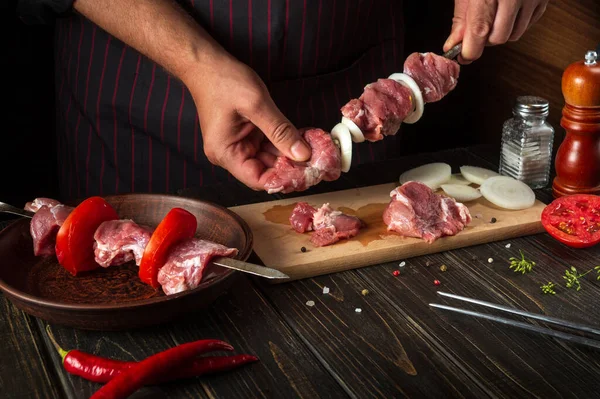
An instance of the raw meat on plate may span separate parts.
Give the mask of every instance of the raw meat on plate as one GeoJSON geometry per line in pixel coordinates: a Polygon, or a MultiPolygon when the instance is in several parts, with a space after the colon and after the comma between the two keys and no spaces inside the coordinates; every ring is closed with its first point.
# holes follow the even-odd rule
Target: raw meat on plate
{"type": "Polygon", "coordinates": [[[195,238],[191,238],[176,245],[169,253],[167,260],[164,265],[159,271],[158,276],[158,282],[160,283],[165,294],[170,295],[196,288],[201,282],[206,265],[216,256],[231,257],[237,255],[238,249],[228,247],[212,242],[195,238]]]}
{"type": "Polygon", "coordinates": [[[430,243],[443,236],[452,236],[463,230],[471,221],[471,216],[467,207],[461,203],[456,202],[453,198],[443,196],[435,193],[423,183],[412,181],[406,183],[395,189],[389,194],[392,198],[383,215],[383,220],[388,227],[388,231],[394,231],[404,236],[421,238],[430,243]]]}
{"type": "Polygon", "coordinates": [[[38,207],[29,207],[29,210],[36,209],[34,214],[30,223],[30,231],[33,241],[34,255],[39,256],[49,256],[55,254],[56,237],[60,228],[73,209],[58,202],[55,204],[42,205],[38,207]]]}
{"type": "Polygon", "coordinates": [[[153,229],[147,226],[138,225],[134,221],[127,219],[113,220],[104,222],[99,226],[94,235],[95,243],[94,247],[95,259],[100,266],[105,267],[121,265],[130,261],[135,260],[136,266],[140,264],[145,248],[149,241],[153,231],[153,229]]]}
{"type": "Polygon", "coordinates": [[[302,233],[309,231],[314,231],[311,237],[311,242],[318,247],[330,245],[335,243],[342,239],[350,238],[356,236],[361,228],[364,224],[359,218],[345,214],[340,211],[333,210],[327,202],[317,210],[305,202],[298,202],[289,218],[290,223],[295,231],[302,233]]]}

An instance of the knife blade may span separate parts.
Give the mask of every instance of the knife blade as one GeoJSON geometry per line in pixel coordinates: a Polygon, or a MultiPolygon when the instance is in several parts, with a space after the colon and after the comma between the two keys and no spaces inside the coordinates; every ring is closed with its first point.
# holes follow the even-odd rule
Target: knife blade
{"type": "Polygon", "coordinates": [[[461,53],[462,49],[462,43],[460,43],[456,45],[448,51],[443,54],[442,56],[449,59],[453,59],[459,55],[461,53]]]}
{"type": "Polygon", "coordinates": [[[239,271],[263,277],[270,279],[289,279],[289,276],[275,269],[270,268],[246,262],[231,258],[225,257],[216,257],[210,262],[215,265],[239,271]]]}
{"type": "Polygon", "coordinates": [[[8,204],[1,202],[0,203],[0,213],[7,213],[25,217],[29,218],[33,218],[34,213],[21,208],[18,208],[8,204]]]}

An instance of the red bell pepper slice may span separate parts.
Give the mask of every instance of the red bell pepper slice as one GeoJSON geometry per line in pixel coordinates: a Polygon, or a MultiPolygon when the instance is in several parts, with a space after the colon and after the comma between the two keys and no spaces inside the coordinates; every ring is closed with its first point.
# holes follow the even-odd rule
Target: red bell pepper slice
{"type": "Polygon", "coordinates": [[[56,238],[55,251],[59,264],[75,276],[79,272],[92,270],[101,266],[95,262],[94,247],[94,235],[96,230],[104,221],[115,220],[119,218],[118,214],[113,207],[100,197],[90,197],[77,206],[69,215],[65,220],[58,232],[56,238]]]}
{"type": "Polygon", "coordinates": [[[153,233],[144,251],[140,264],[139,273],[139,277],[141,281],[150,285],[155,288],[159,288],[158,277],[159,269],[164,265],[169,251],[173,245],[185,239],[194,237],[197,227],[197,220],[195,216],[189,212],[181,208],[173,208],[166,215],[153,233]]]}

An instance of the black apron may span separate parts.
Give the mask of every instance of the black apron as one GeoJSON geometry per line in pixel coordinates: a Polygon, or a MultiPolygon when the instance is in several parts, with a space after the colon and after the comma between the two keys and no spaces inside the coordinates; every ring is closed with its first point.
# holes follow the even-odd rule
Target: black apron
{"type": "MultiPolygon", "coordinates": [[[[213,165],[205,158],[195,105],[187,88],[147,58],[79,15],[57,20],[55,39],[57,122],[61,195],[64,199],[132,192],[156,192],[171,193],[181,189],[213,184],[234,179],[227,171],[213,165]]],[[[403,29],[402,0],[192,0],[181,3],[227,50],[256,71],[266,83],[277,106],[298,128],[313,126],[329,131],[341,118],[340,108],[350,99],[361,95],[364,85],[403,69],[403,29]]],[[[396,137],[388,137],[382,142],[354,144],[353,165],[384,159],[395,154],[396,137]]]]}

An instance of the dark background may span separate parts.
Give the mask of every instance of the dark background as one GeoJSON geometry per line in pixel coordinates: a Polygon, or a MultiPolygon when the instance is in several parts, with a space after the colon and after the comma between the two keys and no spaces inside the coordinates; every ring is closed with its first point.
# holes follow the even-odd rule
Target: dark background
{"type": "MultiPolygon", "coordinates": [[[[550,2],[546,14],[519,42],[486,49],[484,57],[475,63],[461,69],[460,83],[447,101],[427,105],[424,118],[414,125],[403,125],[403,153],[407,154],[486,143],[499,146],[502,121],[511,116],[511,108],[516,96],[524,94],[540,95],[550,100],[551,108],[550,121],[556,129],[555,148],[561,143],[563,132],[559,124],[563,101],[560,85],[562,71],[571,63],[582,59],[586,50],[595,48],[600,42],[600,3],[596,0],[555,0],[550,2]]],[[[2,179],[0,186],[0,200],[20,206],[38,196],[57,196],[54,108],[53,27],[46,25],[27,25],[17,17],[15,1],[4,1],[0,8],[0,29],[3,53],[1,58],[4,102],[1,106],[2,134],[0,164],[2,179]]],[[[416,1],[405,0],[406,54],[415,51],[440,51],[450,29],[453,9],[453,1],[426,0],[416,1]]]]}

